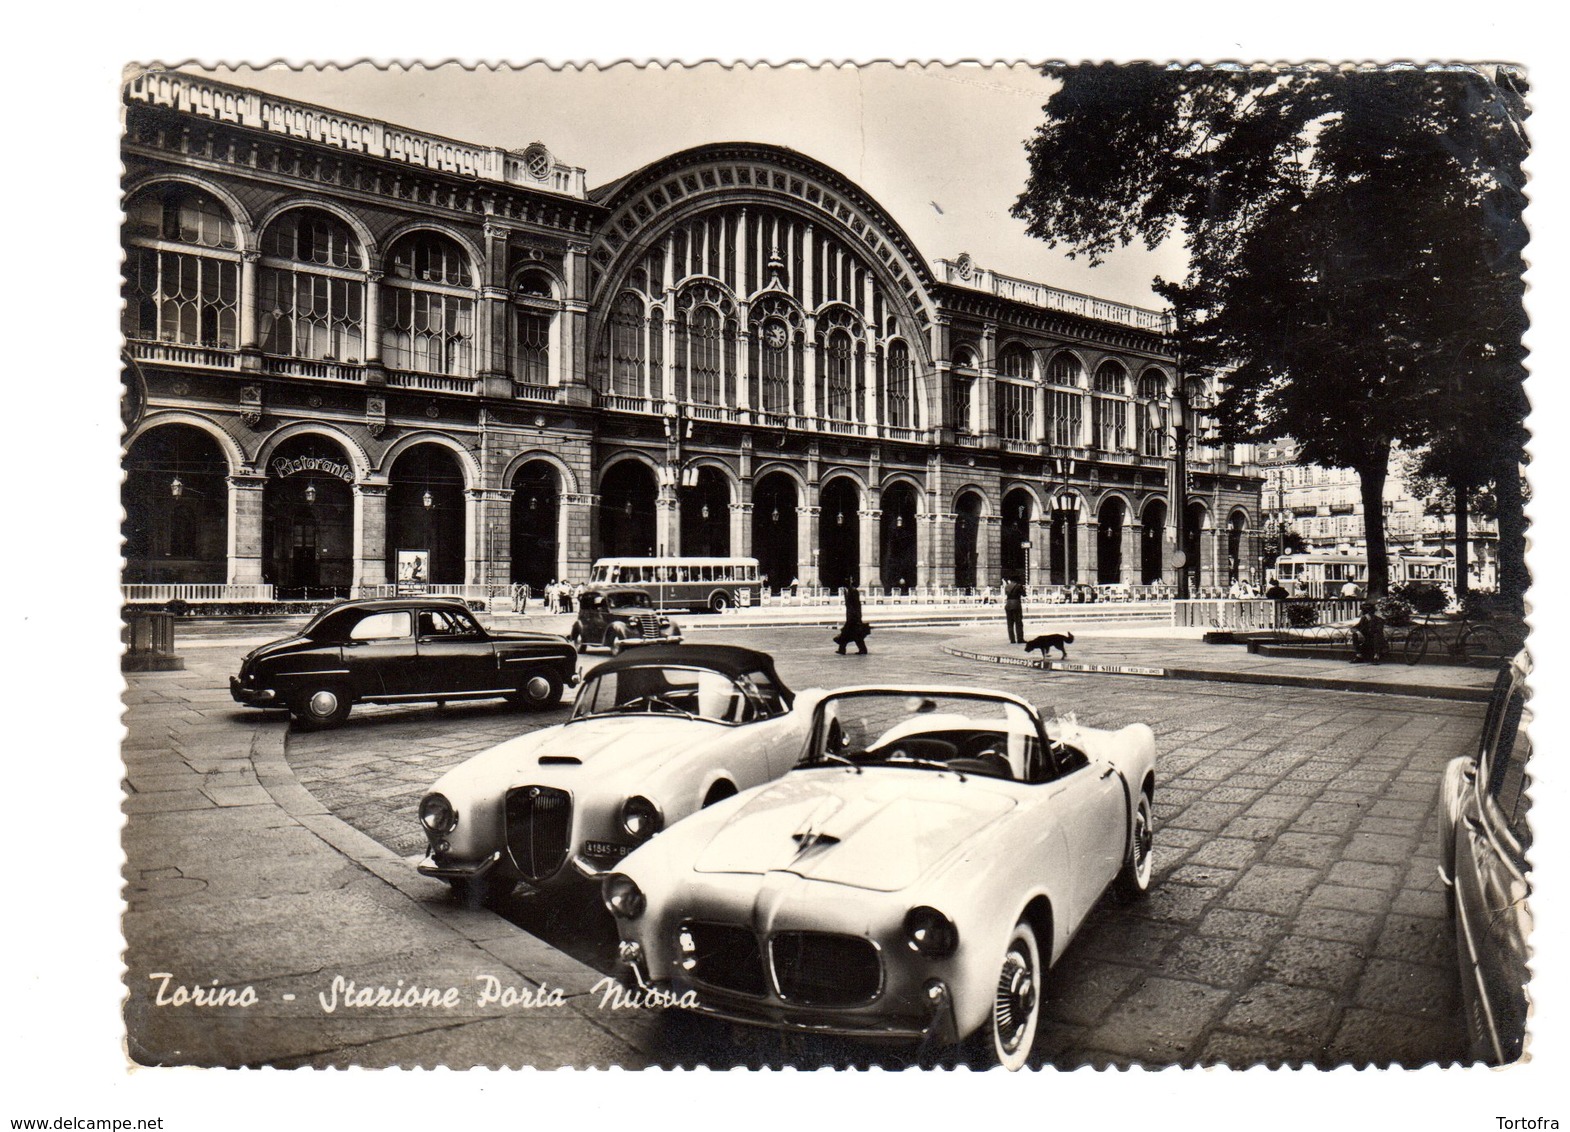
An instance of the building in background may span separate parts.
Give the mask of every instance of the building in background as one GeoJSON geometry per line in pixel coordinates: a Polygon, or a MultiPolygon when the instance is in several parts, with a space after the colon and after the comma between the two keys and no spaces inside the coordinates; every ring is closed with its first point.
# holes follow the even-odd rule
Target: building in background
{"type": "MultiPolygon", "coordinates": [[[[970,587],[1015,575],[1036,585],[1172,582],[1176,374],[1163,314],[990,273],[963,256],[929,263],[875,200],[834,170],[796,151],[760,144],[713,144],[673,154],[599,188],[539,142],[517,152],[457,141],[181,73],[139,75],[125,87],[125,370],[134,412],[125,454],[125,582],[272,588],[279,596],[372,593],[396,583],[400,554],[420,553],[431,585],[493,587],[583,577],[601,555],[753,555],[770,584],[970,587]]],[[[1190,447],[1186,556],[1199,586],[1254,576],[1260,557],[1261,478],[1251,449],[1190,447]]]]}
{"type": "MultiPolygon", "coordinates": [[[[1257,446],[1258,463],[1264,475],[1263,500],[1267,559],[1295,534],[1306,550],[1362,555],[1367,548],[1359,478],[1355,471],[1299,463],[1298,445],[1286,438],[1257,446]]],[[[1383,497],[1385,535],[1389,551],[1455,556],[1455,514],[1431,513],[1432,501],[1412,496],[1405,481],[1404,454],[1398,449],[1391,456],[1383,497]]],[[[1496,588],[1497,524],[1493,518],[1472,512],[1468,514],[1468,563],[1470,587],[1487,590],[1496,588]]]]}

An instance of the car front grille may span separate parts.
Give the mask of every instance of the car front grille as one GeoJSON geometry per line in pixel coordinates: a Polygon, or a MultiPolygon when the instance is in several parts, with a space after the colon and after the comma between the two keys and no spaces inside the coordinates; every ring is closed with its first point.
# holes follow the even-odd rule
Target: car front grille
{"type": "Polygon", "coordinates": [[[571,795],[564,791],[544,786],[521,786],[508,791],[505,802],[505,827],[508,852],[519,873],[527,879],[543,879],[556,873],[566,861],[570,846],[572,807],[571,795]]]}
{"type": "Polygon", "coordinates": [[[761,952],[755,934],[749,929],[739,926],[689,922],[682,925],[678,934],[678,951],[681,968],[692,978],[713,987],[756,997],[763,997],[767,992],[761,952]]]}
{"type": "Polygon", "coordinates": [[[630,625],[636,632],[638,636],[647,638],[660,636],[658,618],[654,613],[638,615],[630,619],[630,625]]]}
{"type": "Polygon", "coordinates": [[[772,937],[771,952],[775,982],[783,999],[808,1005],[849,1007],[872,1001],[880,993],[882,976],[880,957],[876,946],[869,940],[854,936],[814,932],[781,932],[772,937]]]}

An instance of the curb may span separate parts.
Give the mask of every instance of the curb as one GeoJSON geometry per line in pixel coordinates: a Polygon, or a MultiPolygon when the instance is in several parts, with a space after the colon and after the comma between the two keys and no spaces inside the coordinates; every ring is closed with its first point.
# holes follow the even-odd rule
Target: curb
{"type": "Polygon", "coordinates": [[[1221,670],[1107,664],[1103,665],[1013,657],[974,651],[945,644],[940,647],[943,652],[959,658],[1010,666],[1078,674],[1117,675],[1211,682],[1276,686],[1391,695],[1452,701],[1486,703],[1491,695],[1488,688],[1450,687],[1408,683],[1373,683],[1361,680],[1273,673],[1240,672],[1221,670]]]}

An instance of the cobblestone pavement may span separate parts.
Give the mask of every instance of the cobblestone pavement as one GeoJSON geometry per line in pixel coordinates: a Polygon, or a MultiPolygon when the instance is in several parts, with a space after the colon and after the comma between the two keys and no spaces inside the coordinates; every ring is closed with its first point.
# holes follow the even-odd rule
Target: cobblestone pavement
{"type": "MultiPolygon", "coordinates": [[[[816,629],[776,629],[767,635],[706,633],[703,639],[760,645],[774,653],[783,677],[796,688],[880,680],[964,682],[1007,688],[1099,727],[1149,721],[1159,741],[1156,880],[1149,898],[1131,906],[1104,900],[1050,976],[1048,1014],[1037,1053],[1052,1064],[1423,1064],[1463,1057],[1453,939],[1436,870],[1435,799],[1443,766],[1474,744],[1483,706],[1385,695],[1068,674],[999,668],[944,655],[937,648],[952,630],[881,630],[868,657],[834,657],[816,629]]],[[[302,783],[331,811],[402,856],[423,849],[414,814],[420,795],[445,768],[503,739],[562,719],[477,706],[358,709],[342,731],[291,736],[288,758],[302,783]]],[[[514,921],[587,962],[608,968],[614,936],[607,917],[543,914],[524,899],[515,902],[514,921]]],[[[836,1061],[840,1055],[743,1035],[743,1060],[836,1061]]]]}

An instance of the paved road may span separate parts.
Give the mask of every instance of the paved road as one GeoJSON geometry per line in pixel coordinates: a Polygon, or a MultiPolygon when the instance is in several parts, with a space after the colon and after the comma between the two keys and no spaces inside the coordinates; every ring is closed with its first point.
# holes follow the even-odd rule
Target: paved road
{"type": "MultiPolygon", "coordinates": [[[[767,645],[794,687],[876,680],[977,682],[1016,691],[1098,727],[1150,721],[1159,739],[1156,883],[1149,899],[1133,906],[1104,901],[1050,977],[1048,1018],[1037,1053],[1055,1065],[1226,1063],[1423,1064],[1462,1057],[1453,946],[1435,868],[1434,804],[1442,766],[1473,743],[1482,706],[1384,695],[1037,672],[987,666],[943,654],[938,647],[952,629],[880,630],[871,657],[835,657],[819,629],[775,629],[763,643],[753,633],[704,633],[704,640],[767,645]]],[[[421,794],[446,767],[521,731],[559,721],[560,712],[536,717],[489,705],[358,709],[342,731],[291,737],[288,758],[303,784],[334,813],[402,856],[422,850],[413,810],[421,794]]],[[[514,922],[590,965],[610,969],[614,929],[591,905],[572,911],[516,896],[505,910],[514,922]]],[[[869,1060],[858,1052],[755,1035],[720,1034],[712,1029],[671,1034],[674,1055],[802,1064],[869,1060]]]]}

